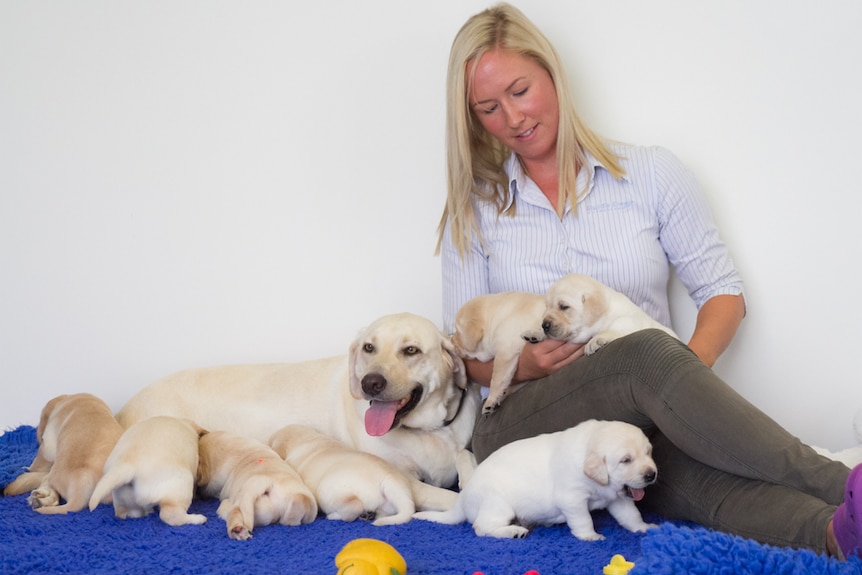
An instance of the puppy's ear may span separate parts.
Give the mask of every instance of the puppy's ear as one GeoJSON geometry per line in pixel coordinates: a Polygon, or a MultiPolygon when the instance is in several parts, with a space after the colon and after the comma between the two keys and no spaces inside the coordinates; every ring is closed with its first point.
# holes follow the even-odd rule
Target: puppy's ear
{"type": "Polygon", "coordinates": [[[585,475],[603,486],[609,485],[609,476],[605,458],[594,452],[588,455],[584,464],[584,471],[585,475]]]}
{"type": "Polygon", "coordinates": [[[582,306],[585,323],[594,324],[608,311],[608,306],[604,292],[594,289],[583,293],[582,300],[582,306]]]}
{"type": "Polygon", "coordinates": [[[458,354],[450,338],[443,337],[441,345],[444,357],[447,361],[447,364],[451,365],[451,371],[453,376],[453,380],[456,386],[461,389],[465,389],[468,383],[465,366],[463,360],[458,354]]]}

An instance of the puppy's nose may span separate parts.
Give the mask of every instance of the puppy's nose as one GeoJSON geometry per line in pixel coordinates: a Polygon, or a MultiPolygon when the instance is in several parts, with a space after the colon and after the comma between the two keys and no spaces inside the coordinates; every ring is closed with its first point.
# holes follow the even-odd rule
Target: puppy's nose
{"type": "Polygon", "coordinates": [[[362,390],[366,394],[372,397],[378,395],[386,388],[387,382],[385,378],[381,374],[375,373],[365,374],[361,381],[362,390]]]}
{"type": "Polygon", "coordinates": [[[544,333],[548,334],[551,328],[551,322],[546,320],[542,322],[542,328],[544,332],[544,333]]]}
{"type": "Polygon", "coordinates": [[[643,478],[645,483],[651,484],[655,481],[657,476],[657,472],[653,470],[651,470],[644,474],[643,478]]]}

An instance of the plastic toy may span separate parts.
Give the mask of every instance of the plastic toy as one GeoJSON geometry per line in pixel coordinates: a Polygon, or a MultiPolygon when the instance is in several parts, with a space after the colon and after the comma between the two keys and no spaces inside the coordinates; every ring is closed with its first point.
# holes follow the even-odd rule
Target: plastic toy
{"type": "Polygon", "coordinates": [[[635,563],[627,561],[622,555],[617,554],[612,556],[610,563],[603,568],[603,575],[625,575],[634,567],[635,563]]]}
{"type": "Polygon", "coordinates": [[[362,538],[349,541],[335,557],[335,563],[338,570],[337,575],[406,575],[406,562],[394,547],[382,541],[368,538],[362,538]]]}

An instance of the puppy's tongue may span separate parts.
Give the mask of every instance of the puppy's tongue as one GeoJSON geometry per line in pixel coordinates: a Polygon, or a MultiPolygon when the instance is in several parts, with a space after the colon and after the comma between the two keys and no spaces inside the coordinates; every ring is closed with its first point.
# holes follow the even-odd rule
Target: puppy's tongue
{"type": "Polygon", "coordinates": [[[366,432],[371,436],[383,436],[391,429],[398,409],[399,401],[389,401],[387,402],[372,400],[368,409],[365,415],[365,422],[366,432]]]}
{"type": "Polygon", "coordinates": [[[643,499],[645,494],[644,489],[640,488],[635,488],[629,487],[629,491],[631,496],[634,501],[639,501],[643,499]]]}

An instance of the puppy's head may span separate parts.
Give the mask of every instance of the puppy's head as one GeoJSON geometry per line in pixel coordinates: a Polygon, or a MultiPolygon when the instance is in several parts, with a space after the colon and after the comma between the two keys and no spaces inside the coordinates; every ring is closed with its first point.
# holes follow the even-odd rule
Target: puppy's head
{"type": "Polygon", "coordinates": [[[595,333],[594,327],[607,309],[607,303],[600,285],[593,279],[580,274],[570,274],[553,283],[546,296],[546,310],[542,324],[543,331],[551,338],[576,343],[586,343],[595,333]]]}
{"type": "Polygon", "coordinates": [[[657,480],[657,469],[652,457],[652,446],[642,431],[635,426],[621,422],[603,422],[590,437],[583,473],[603,486],[611,486],[638,501],[643,497],[643,489],[657,480]]]}
{"type": "Polygon", "coordinates": [[[359,333],[349,348],[349,390],[354,399],[369,401],[370,405],[365,415],[366,430],[369,435],[380,436],[399,426],[427,430],[438,429],[449,418],[467,384],[463,361],[456,353],[451,341],[429,320],[412,314],[404,313],[381,317],[359,333]]]}
{"type": "Polygon", "coordinates": [[[242,485],[239,501],[239,506],[244,518],[254,516],[254,525],[270,525],[275,523],[294,526],[314,521],[319,509],[313,496],[295,473],[273,475],[265,474],[254,475],[242,485]]]}

